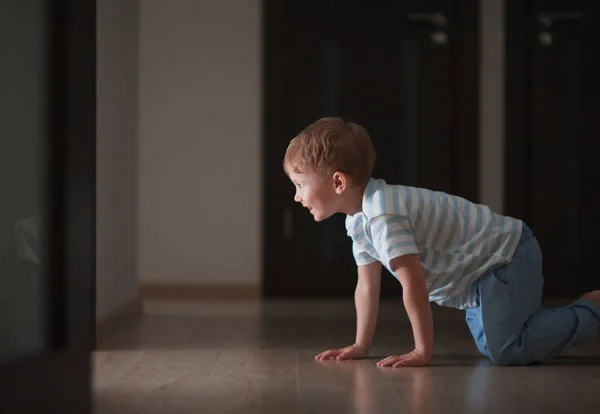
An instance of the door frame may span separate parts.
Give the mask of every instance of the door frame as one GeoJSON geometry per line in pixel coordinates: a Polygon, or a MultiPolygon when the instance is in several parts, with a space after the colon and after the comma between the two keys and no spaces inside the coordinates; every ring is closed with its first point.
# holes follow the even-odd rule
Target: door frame
{"type": "Polygon", "coordinates": [[[46,256],[50,288],[48,292],[52,300],[48,350],[35,357],[23,358],[0,366],[0,412],[21,413],[39,412],[68,414],[91,412],[92,392],[91,352],[95,345],[96,305],[95,275],[96,110],[96,0],[54,0],[48,2],[50,28],[46,38],[50,69],[47,84],[50,85],[47,118],[50,135],[44,154],[49,163],[44,192],[46,211],[45,228],[51,236],[46,238],[47,251],[46,256]]]}
{"type": "Polygon", "coordinates": [[[532,153],[531,140],[531,96],[529,92],[531,83],[531,65],[532,47],[530,42],[524,40],[529,39],[531,35],[528,18],[531,14],[532,2],[519,0],[505,0],[504,20],[505,42],[504,53],[505,59],[504,82],[505,99],[504,136],[505,145],[504,168],[504,209],[506,214],[520,219],[529,223],[531,216],[531,204],[530,200],[532,171],[531,170],[532,153]]]}
{"type": "MultiPolygon", "coordinates": [[[[534,157],[533,102],[534,98],[533,91],[533,55],[538,29],[534,24],[534,1],[505,0],[505,52],[505,139],[504,206],[506,214],[518,218],[531,225],[534,234],[537,230],[531,224],[534,218],[534,205],[532,199],[534,195],[534,177],[541,172],[535,170],[533,165],[534,157]]],[[[543,296],[549,298],[575,298],[586,290],[591,290],[595,288],[587,279],[582,281],[578,280],[567,286],[561,285],[550,272],[546,272],[543,296]]]]}
{"type": "MultiPolygon", "coordinates": [[[[279,218],[282,212],[272,194],[277,193],[283,170],[281,166],[284,154],[280,152],[282,138],[285,133],[285,113],[283,104],[287,97],[284,77],[286,61],[282,57],[285,51],[286,17],[286,0],[263,0],[263,29],[262,33],[263,55],[263,71],[262,75],[263,93],[262,101],[263,113],[262,125],[263,129],[262,152],[263,156],[262,181],[262,296],[267,297],[279,297],[283,295],[276,289],[277,277],[270,269],[270,260],[274,260],[280,247],[277,241],[281,231],[281,224],[279,218]]],[[[480,0],[454,0],[455,17],[457,21],[455,26],[457,57],[454,68],[454,76],[460,92],[456,97],[456,124],[458,144],[451,155],[456,161],[458,168],[454,188],[458,188],[462,196],[476,202],[479,198],[479,74],[480,70],[479,29],[480,0]]]]}

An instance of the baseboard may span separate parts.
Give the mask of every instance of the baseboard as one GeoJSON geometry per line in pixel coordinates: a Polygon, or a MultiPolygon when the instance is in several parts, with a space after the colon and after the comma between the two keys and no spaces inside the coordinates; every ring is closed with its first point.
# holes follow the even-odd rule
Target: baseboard
{"type": "Polygon", "coordinates": [[[151,299],[257,299],[261,297],[261,290],[260,285],[254,284],[155,284],[147,283],[141,285],[140,292],[142,300],[151,299]]]}
{"type": "Polygon", "coordinates": [[[97,344],[115,332],[122,323],[140,317],[143,311],[142,308],[141,298],[139,296],[134,299],[126,303],[99,319],[96,325],[96,342],[97,344]]]}

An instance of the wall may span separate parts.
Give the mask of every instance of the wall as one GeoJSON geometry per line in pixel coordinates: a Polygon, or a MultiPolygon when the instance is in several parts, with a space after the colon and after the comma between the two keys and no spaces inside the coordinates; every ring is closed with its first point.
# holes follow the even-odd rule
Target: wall
{"type": "Polygon", "coordinates": [[[175,3],[158,0],[140,0],[140,127],[139,210],[140,276],[143,283],[258,284],[260,280],[261,206],[261,33],[261,0],[180,0],[175,3]]]}
{"type": "MultiPolygon", "coordinates": [[[[261,0],[179,0],[176,7],[159,0],[140,0],[140,193],[139,264],[142,283],[256,284],[260,283],[261,180],[260,176],[261,142],[261,0]]],[[[503,209],[503,149],[502,14],[503,0],[481,0],[481,152],[481,201],[500,213],[503,209]]]]}
{"type": "Polygon", "coordinates": [[[138,137],[138,4],[137,0],[100,0],[97,4],[97,318],[101,319],[137,298],[139,289],[137,254],[138,250],[137,230],[138,210],[137,197],[138,137]]]}

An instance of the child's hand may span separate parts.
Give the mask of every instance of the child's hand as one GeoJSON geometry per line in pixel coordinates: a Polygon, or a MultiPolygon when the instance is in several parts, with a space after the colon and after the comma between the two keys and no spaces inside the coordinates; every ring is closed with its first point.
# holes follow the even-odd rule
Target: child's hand
{"type": "Polygon", "coordinates": [[[368,352],[368,347],[355,344],[341,349],[333,350],[329,350],[322,353],[316,356],[315,359],[318,360],[336,359],[338,360],[359,359],[364,358],[368,352]]]}
{"type": "Polygon", "coordinates": [[[377,366],[381,367],[392,366],[395,368],[400,367],[408,367],[425,366],[429,365],[431,361],[431,357],[426,356],[425,354],[417,350],[413,350],[412,352],[399,356],[392,356],[388,357],[377,363],[377,366]]]}

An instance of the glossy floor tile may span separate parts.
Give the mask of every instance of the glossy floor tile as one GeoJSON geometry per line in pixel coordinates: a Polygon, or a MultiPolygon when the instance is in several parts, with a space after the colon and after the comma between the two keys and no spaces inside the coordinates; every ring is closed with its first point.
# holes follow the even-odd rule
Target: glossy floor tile
{"type": "Polygon", "coordinates": [[[495,367],[478,354],[460,311],[434,306],[435,342],[433,363],[430,367],[397,369],[376,367],[376,361],[411,349],[413,339],[406,313],[399,301],[382,302],[375,341],[368,358],[358,361],[314,361],[314,355],[326,349],[345,346],[353,342],[355,333],[355,313],[352,300],[331,301],[276,301],[146,302],[144,317],[123,326],[102,342],[94,356],[95,378],[95,413],[102,414],[166,413],[170,414],[205,413],[369,413],[600,413],[600,339],[584,343],[548,364],[519,367],[495,367]]]}

